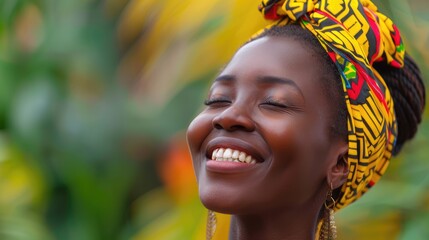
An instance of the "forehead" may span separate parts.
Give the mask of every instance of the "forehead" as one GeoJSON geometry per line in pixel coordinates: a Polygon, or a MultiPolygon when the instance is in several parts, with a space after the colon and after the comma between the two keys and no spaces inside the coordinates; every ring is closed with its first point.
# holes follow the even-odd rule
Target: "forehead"
{"type": "Polygon", "coordinates": [[[298,41],[292,38],[282,37],[263,37],[247,44],[238,50],[221,74],[236,76],[237,79],[244,81],[248,84],[256,77],[265,76],[273,76],[290,79],[296,83],[304,93],[304,95],[320,95],[321,84],[319,83],[322,79],[323,68],[321,58],[310,47],[306,47],[304,43],[298,41]]]}

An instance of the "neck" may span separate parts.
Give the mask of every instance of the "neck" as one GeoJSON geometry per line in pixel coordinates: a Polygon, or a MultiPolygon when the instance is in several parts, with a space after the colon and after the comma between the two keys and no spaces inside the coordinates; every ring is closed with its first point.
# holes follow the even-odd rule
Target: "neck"
{"type": "Polygon", "coordinates": [[[282,239],[293,240],[314,240],[316,230],[319,207],[317,207],[316,212],[298,208],[281,211],[274,211],[270,214],[258,215],[233,215],[231,219],[230,233],[229,240],[244,240],[269,239],[278,240],[282,239]]]}

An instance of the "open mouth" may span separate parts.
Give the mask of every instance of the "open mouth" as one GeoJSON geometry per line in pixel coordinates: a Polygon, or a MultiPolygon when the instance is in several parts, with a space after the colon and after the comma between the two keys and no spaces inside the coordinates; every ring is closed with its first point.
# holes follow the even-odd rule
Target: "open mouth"
{"type": "Polygon", "coordinates": [[[228,148],[218,148],[214,149],[211,156],[211,160],[216,161],[223,161],[236,162],[250,164],[256,164],[257,162],[255,158],[254,158],[250,155],[242,151],[234,149],[228,148]]]}

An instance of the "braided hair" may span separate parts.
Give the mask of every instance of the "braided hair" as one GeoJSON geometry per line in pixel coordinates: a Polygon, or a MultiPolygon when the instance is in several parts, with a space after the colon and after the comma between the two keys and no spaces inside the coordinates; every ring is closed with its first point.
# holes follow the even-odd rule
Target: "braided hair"
{"type": "Polygon", "coordinates": [[[380,62],[375,64],[374,67],[381,75],[384,79],[390,91],[394,101],[394,107],[398,124],[398,135],[395,147],[392,153],[395,155],[399,153],[404,143],[408,140],[413,138],[417,130],[418,125],[421,121],[425,103],[425,90],[424,85],[420,71],[414,60],[406,53],[404,60],[404,67],[400,69],[391,67],[385,63],[380,62]]]}

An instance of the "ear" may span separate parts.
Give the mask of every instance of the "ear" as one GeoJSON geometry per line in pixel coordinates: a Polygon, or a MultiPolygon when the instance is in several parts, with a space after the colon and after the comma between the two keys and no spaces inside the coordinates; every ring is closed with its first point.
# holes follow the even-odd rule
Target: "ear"
{"type": "Polygon", "coordinates": [[[335,150],[336,161],[334,160],[330,162],[330,165],[327,170],[327,181],[328,187],[331,183],[332,184],[332,188],[335,189],[341,186],[346,182],[349,171],[347,159],[348,159],[348,144],[346,143],[341,143],[339,147],[335,150]]]}

